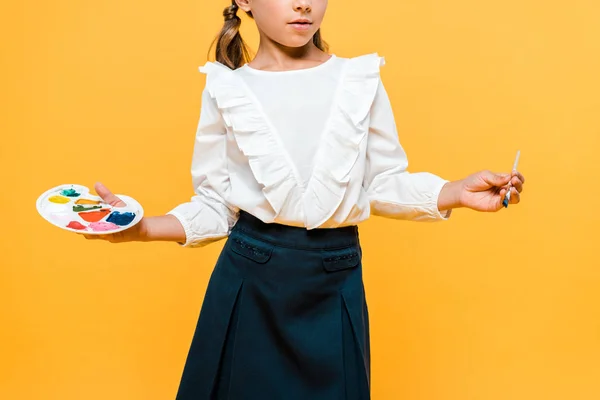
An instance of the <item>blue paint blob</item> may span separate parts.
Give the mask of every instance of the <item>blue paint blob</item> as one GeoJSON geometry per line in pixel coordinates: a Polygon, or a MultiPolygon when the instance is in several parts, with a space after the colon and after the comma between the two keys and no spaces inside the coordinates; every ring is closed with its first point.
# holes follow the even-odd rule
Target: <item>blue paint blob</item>
{"type": "Polygon", "coordinates": [[[120,226],[124,226],[130,224],[135,218],[135,214],[131,212],[124,212],[122,213],[118,211],[113,211],[109,216],[106,221],[109,222],[113,223],[120,226]]]}

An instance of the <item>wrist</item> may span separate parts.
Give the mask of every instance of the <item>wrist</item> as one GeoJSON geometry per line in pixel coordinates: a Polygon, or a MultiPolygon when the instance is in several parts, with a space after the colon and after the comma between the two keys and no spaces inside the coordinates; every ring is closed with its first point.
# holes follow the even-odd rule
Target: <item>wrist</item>
{"type": "Polygon", "coordinates": [[[464,182],[462,179],[457,181],[451,181],[446,183],[442,188],[439,195],[438,200],[438,209],[441,211],[449,210],[463,207],[462,196],[464,182]]]}
{"type": "Polygon", "coordinates": [[[137,234],[138,240],[146,242],[155,241],[185,242],[186,238],[186,234],[183,226],[175,216],[167,214],[167,215],[144,217],[139,223],[140,225],[137,234]]]}
{"type": "Polygon", "coordinates": [[[139,221],[138,226],[139,224],[138,231],[138,241],[144,242],[149,241],[150,241],[148,217],[144,217],[139,221]]]}

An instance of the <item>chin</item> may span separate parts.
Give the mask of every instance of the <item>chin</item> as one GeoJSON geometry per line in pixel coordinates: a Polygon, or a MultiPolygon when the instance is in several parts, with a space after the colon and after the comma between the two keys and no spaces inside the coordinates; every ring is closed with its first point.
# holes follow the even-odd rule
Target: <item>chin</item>
{"type": "Polygon", "coordinates": [[[306,45],[312,41],[313,35],[309,36],[305,36],[292,38],[286,38],[286,40],[279,41],[279,44],[286,47],[293,48],[298,48],[306,46],[306,45]]]}

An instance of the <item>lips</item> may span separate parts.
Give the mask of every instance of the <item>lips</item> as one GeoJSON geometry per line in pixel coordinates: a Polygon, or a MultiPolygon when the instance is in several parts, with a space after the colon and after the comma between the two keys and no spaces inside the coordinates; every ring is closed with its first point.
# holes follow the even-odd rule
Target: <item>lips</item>
{"type": "Polygon", "coordinates": [[[313,23],[309,20],[305,19],[298,19],[289,23],[289,25],[298,30],[308,30],[312,24],[313,23]]]}
{"type": "Polygon", "coordinates": [[[310,20],[306,19],[297,19],[290,22],[291,25],[311,25],[312,23],[310,20]]]}

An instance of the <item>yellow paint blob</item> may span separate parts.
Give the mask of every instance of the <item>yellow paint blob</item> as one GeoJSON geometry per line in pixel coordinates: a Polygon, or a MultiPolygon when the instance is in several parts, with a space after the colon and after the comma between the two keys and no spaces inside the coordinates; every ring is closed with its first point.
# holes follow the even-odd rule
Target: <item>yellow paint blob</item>
{"type": "Polygon", "coordinates": [[[69,198],[61,196],[55,195],[57,196],[53,196],[48,199],[51,202],[59,204],[64,204],[69,202],[70,200],[69,198]]]}

